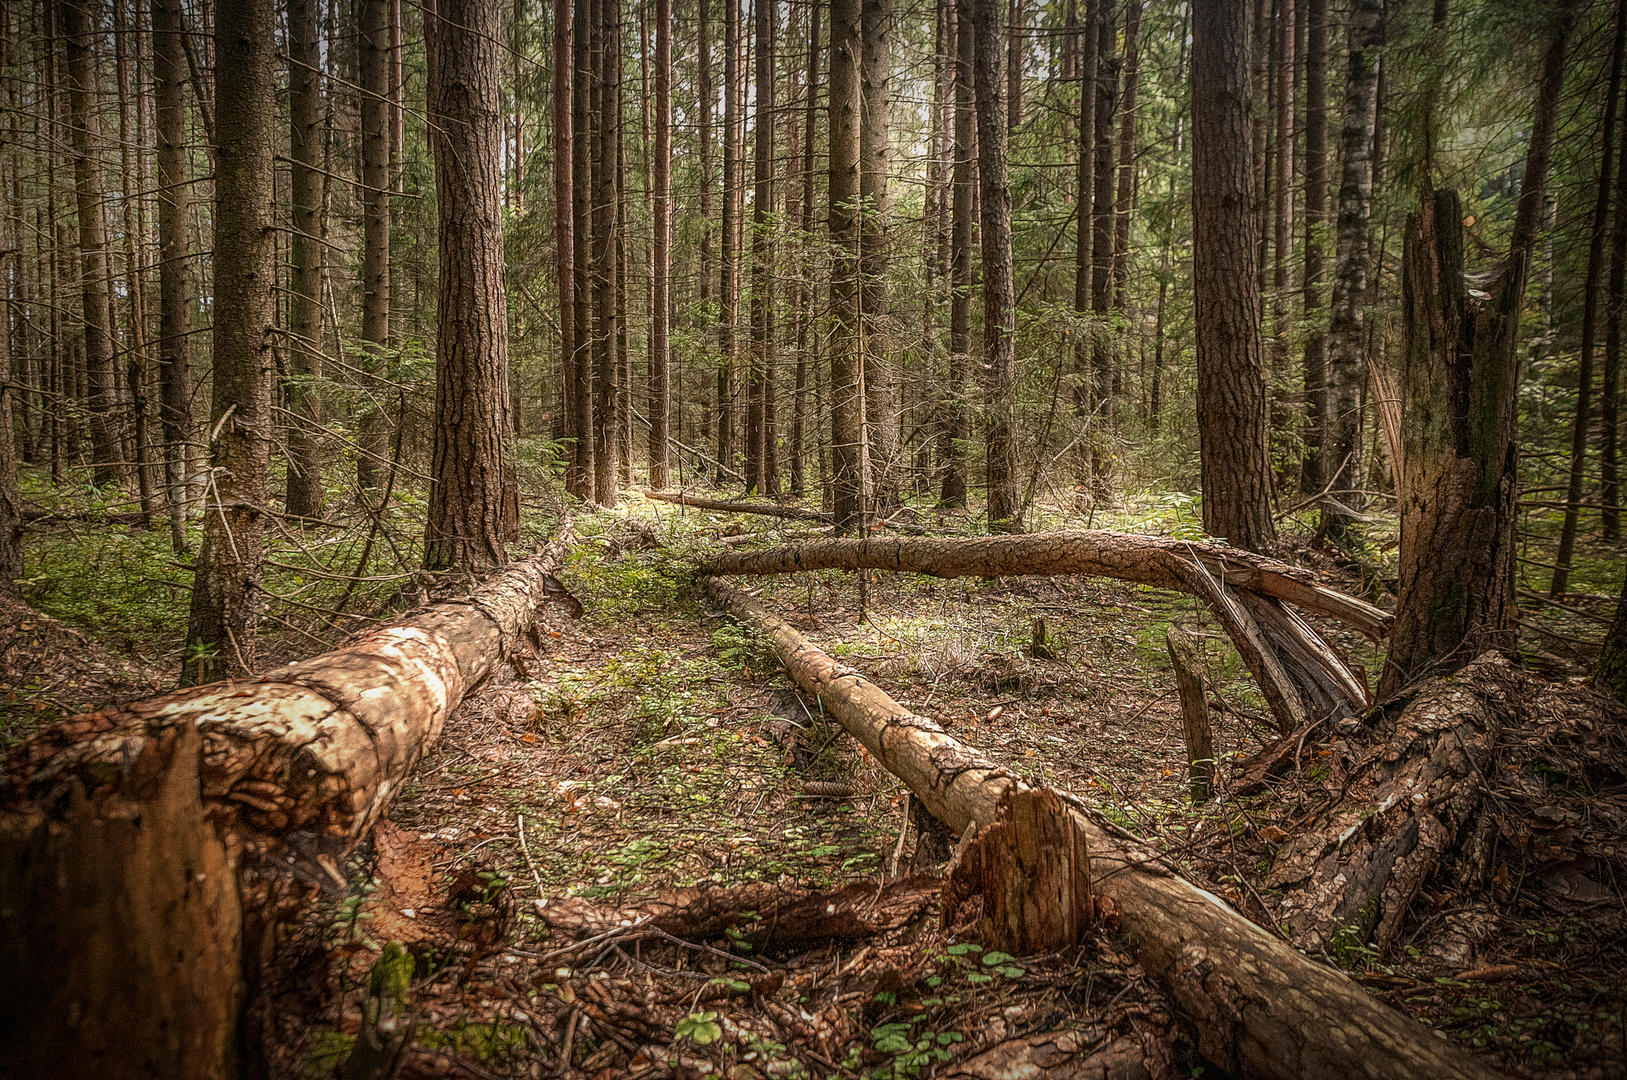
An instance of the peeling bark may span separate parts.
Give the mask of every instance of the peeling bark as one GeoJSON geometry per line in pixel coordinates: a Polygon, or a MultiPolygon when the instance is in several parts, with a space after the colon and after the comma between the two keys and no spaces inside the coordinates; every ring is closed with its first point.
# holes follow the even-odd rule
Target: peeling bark
{"type": "MultiPolygon", "coordinates": [[[[1373,998],[1345,976],[1320,965],[1226,906],[1221,899],[1174,874],[1156,856],[1081,809],[1071,813],[1088,843],[1096,890],[1114,902],[1122,929],[1139,962],[1179,1006],[1196,1029],[1202,1054],[1226,1072],[1278,1078],[1406,1078],[1489,1077],[1493,1074],[1466,1053],[1373,998]]],[[[815,647],[790,625],[741,592],[713,578],[707,582],[711,596],[735,616],[764,634],[796,683],[811,695],[890,772],[904,781],[932,814],[957,832],[992,822],[1006,793],[1028,789],[1018,776],[947,734],[931,720],[911,713],[880,689],[815,647]]]]}

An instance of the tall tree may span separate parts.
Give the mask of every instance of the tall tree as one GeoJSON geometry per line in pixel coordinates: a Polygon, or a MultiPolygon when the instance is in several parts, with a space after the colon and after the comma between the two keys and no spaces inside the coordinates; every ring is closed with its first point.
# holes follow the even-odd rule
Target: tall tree
{"type": "Polygon", "coordinates": [[[1074,296],[1074,313],[1078,327],[1073,349],[1074,408],[1081,430],[1077,480],[1094,488],[1099,456],[1096,414],[1098,401],[1093,370],[1092,344],[1095,338],[1091,304],[1094,229],[1095,147],[1099,44],[1102,33],[1102,9],[1107,0],[1085,0],[1084,22],[1076,34],[1081,38],[1079,71],[1080,101],[1076,173],[1074,296]]]}
{"type": "Polygon", "coordinates": [[[508,318],[501,205],[504,117],[499,84],[502,54],[498,9],[483,0],[440,0],[435,10],[424,12],[429,65],[427,95],[437,199],[439,256],[435,420],[429,510],[425,541],[425,567],[434,570],[452,568],[484,569],[506,562],[504,543],[517,533],[518,495],[513,459],[508,370],[508,318]]]}
{"type": "Polygon", "coordinates": [[[316,385],[322,374],[322,291],[325,271],[322,216],[325,196],[322,160],[323,122],[317,0],[287,0],[292,225],[288,307],[288,333],[293,377],[287,385],[291,420],[288,437],[287,512],[294,517],[320,517],[324,501],[319,434],[323,406],[316,385]]]}
{"type": "MultiPolygon", "coordinates": [[[[11,344],[12,296],[9,288],[0,288],[0,596],[15,598],[20,594],[19,583],[24,576],[22,507],[19,490],[17,449],[14,435],[12,403],[15,395],[11,344]]],[[[0,185],[7,170],[6,161],[0,161],[0,185]]],[[[4,265],[4,256],[0,254],[0,268],[4,265]]],[[[18,257],[13,250],[11,258],[18,257]]]]}
{"type": "Polygon", "coordinates": [[[1113,274],[1114,291],[1113,308],[1121,313],[1127,304],[1129,281],[1129,253],[1132,219],[1138,186],[1137,137],[1140,85],[1140,64],[1142,0],[1128,0],[1124,35],[1125,51],[1123,68],[1117,172],[1113,274]]]}
{"type": "Polygon", "coordinates": [[[648,459],[649,484],[658,490],[669,483],[669,435],[671,396],[669,327],[670,303],[671,182],[670,165],[672,131],[671,92],[672,77],[671,0],[656,0],[655,55],[655,129],[653,210],[654,214],[650,394],[650,425],[648,459]]]}
{"type": "MultiPolygon", "coordinates": [[[[389,62],[392,14],[389,0],[356,0],[360,118],[361,193],[363,214],[362,308],[361,331],[364,368],[378,376],[384,372],[392,343],[390,335],[391,292],[390,181],[390,95],[389,62]]],[[[357,481],[365,489],[376,487],[387,453],[387,411],[382,401],[383,383],[370,379],[367,389],[371,399],[363,412],[357,448],[357,481]]]]}
{"type": "Polygon", "coordinates": [[[70,134],[73,154],[80,261],[83,339],[95,483],[104,484],[120,483],[129,476],[116,421],[119,398],[110,312],[109,269],[103,179],[99,162],[100,140],[94,23],[90,0],[75,0],[63,4],[70,96],[70,134]]]}
{"type": "Polygon", "coordinates": [[[1541,64],[1530,138],[1509,250],[1481,298],[1470,294],[1464,281],[1462,207],[1454,191],[1425,192],[1420,211],[1409,216],[1403,258],[1403,316],[1406,334],[1402,365],[1403,467],[1398,490],[1401,519],[1400,584],[1395,626],[1378,693],[1385,697],[1425,674],[1458,669],[1488,649],[1512,650],[1517,629],[1515,590],[1515,508],[1518,485],[1517,411],[1520,321],[1531,259],[1543,214],[1554,133],[1576,0],[1567,0],[1546,16],[1552,26],[1541,64]]]}
{"type": "Polygon", "coordinates": [[[755,38],[754,181],[750,312],[752,332],[747,428],[747,484],[759,491],[777,493],[779,480],[770,467],[772,437],[768,424],[774,387],[774,320],[773,299],[774,277],[774,130],[775,98],[774,3],[759,0],[754,6],[755,38]]]}
{"type": "Polygon", "coordinates": [[[617,214],[619,199],[616,162],[619,139],[620,86],[616,58],[616,29],[619,22],[619,0],[593,0],[592,55],[596,121],[592,159],[592,224],[593,368],[595,501],[602,506],[614,506],[617,500],[617,430],[616,417],[617,347],[616,332],[617,214]]]}
{"type": "MultiPolygon", "coordinates": [[[[559,429],[573,447],[580,437],[576,429],[575,395],[576,387],[575,259],[573,170],[574,137],[572,99],[575,75],[573,42],[575,32],[573,0],[554,0],[552,96],[555,261],[560,335],[561,400],[559,429]]],[[[567,466],[567,489],[576,495],[581,492],[574,448],[567,466]]]]}
{"type": "Polygon", "coordinates": [[[574,272],[572,289],[574,333],[572,423],[574,434],[571,475],[575,482],[575,495],[590,503],[597,499],[595,384],[595,329],[593,321],[592,160],[596,145],[593,127],[599,115],[593,92],[595,72],[592,49],[594,10],[591,0],[574,0],[572,44],[573,49],[572,122],[572,265],[574,272]]]}
{"type": "Polygon", "coordinates": [[[971,365],[970,311],[973,286],[973,220],[976,197],[975,100],[972,71],[973,45],[967,0],[952,0],[955,45],[954,76],[954,109],[951,181],[950,280],[951,290],[948,377],[941,403],[943,414],[943,464],[940,501],[946,508],[965,505],[967,494],[966,442],[968,423],[965,396],[971,365]]]}
{"type": "Polygon", "coordinates": [[[833,495],[837,531],[856,532],[861,528],[865,507],[867,469],[859,289],[860,267],[860,142],[861,0],[830,0],[831,23],[829,65],[830,110],[829,133],[829,227],[834,253],[830,285],[831,328],[830,332],[833,495]]]}
{"type": "MultiPolygon", "coordinates": [[[[1290,263],[1293,242],[1295,113],[1296,0],[1277,0],[1277,20],[1275,83],[1275,151],[1272,187],[1273,223],[1271,372],[1273,388],[1287,386],[1292,331],[1289,300],[1291,278],[1290,263]]],[[[1275,416],[1272,426],[1281,429],[1287,422],[1286,404],[1274,388],[1273,397],[1275,416]]]]}
{"type": "Polygon", "coordinates": [[[1306,420],[1301,485],[1308,493],[1320,492],[1325,481],[1324,442],[1328,404],[1327,387],[1327,339],[1322,311],[1325,267],[1326,220],[1328,187],[1327,172],[1328,95],[1327,84],[1328,37],[1328,0],[1303,0],[1306,26],[1304,175],[1304,224],[1303,311],[1307,328],[1303,357],[1303,388],[1306,420]]]}
{"type": "Polygon", "coordinates": [[[1250,89],[1246,9],[1228,0],[1194,0],[1192,26],[1193,273],[1197,330],[1198,408],[1204,527],[1211,534],[1251,550],[1262,550],[1276,539],[1272,518],[1258,299],[1249,116],[1250,89]]]}
{"type": "Polygon", "coordinates": [[[724,479],[723,471],[731,465],[734,452],[735,403],[737,379],[738,345],[736,330],[738,319],[738,220],[741,208],[737,132],[739,113],[740,0],[725,0],[724,36],[723,189],[719,266],[719,342],[720,364],[717,376],[717,455],[720,481],[724,479]]]}
{"type": "Polygon", "coordinates": [[[1617,144],[1618,158],[1615,174],[1615,206],[1611,230],[1611,247],[1604,359],[1601,383],[1601,521],[1604,540],[1615,541],[1620,537],[1618,450],[1623,315],[1627,312],[1627,110],[1623,110],[1617,144]]]}
{"type": "Polygon", "coordinates": [[[1326,435],[1323,442],[1325,485],[1334,489],[1321,505],[1321,532],[1339,542],[1345,539],[1353,522],[1348,507],[1355,497],[1347,490],[1359,486],[1360,429],[1359,394],[1364,376],[1364,318],[1368,272],[1368,235],[1372,196],[1372,147],[1376,114],[1377,58],[1382,16],[1382,0],[1355,0],[1349,20],[1347,71],[1340,138],[1341,168],[1337,215],[1337,241],[1328,347],[1326,435]]]}
{"type": "Polygon", "coordinates": [[[808,309],[813,301],[814,260],[808,240],[813,236],[815,218],[814,203],[816,184],[814,157],[817,126],[817,108],[821,27],[819,0],[812,0],[808,12],[809,28],[801,152],[801,190],[798,230],[808,251],[803,258],[797,284],[797,357],[794,407],[791,440],[790,483],[792,496],[802,497],[806,488],[805,461],[809,372],[815,366],[810,351],[810,329],[814,320],[808,309]]]}
{"type": "Polygon", "coordinates": [[[1106,428],[1110,411],[1113,376],[1113,341],[1108,326],[1112,304],[1111,276],[1114,260],[1115,224],[1114,202],[1116,163],[1114,124],[1119,92],[1118,81],[1122,62],[1116,51],[1117,35],[1112,2],[1102,2],[1098,14],[1095,86],[1084,88],[1096,98],[1092,114],[1094,129],[1090,140],[1092,164],[1091,315],[1091,387],[1095,430],[1092,437],[1091,472],[1093,489],[1098,495],[1106,493],[1106,428]]]}
{"type": "Polygon", "coordinates": [[[1594,669],[1594,678],[1599,687],[1623,703],[1627,705],[1627,582],[1624,582],[1615,617],[1603,643],[1599,658],[1594,669]]]}
{"type": "Polygon", "coordinates": [[[133,69],[131,40],[135,39],[124,0],[112,0],[112,21],[118,106],[121,208],[125,274],[122,291],[127,305],[124,346],[126,394],[130,407],[129,435],[133,446],[139,505],[143,521],[149,522],[157,507],[152,472],[153,454],[148,393],[148,364],[145,253],[147,230],[144,158],[147,141],[139,90],[133,69]]]}
{"type": "Polygon", "coordinates": [[[872,511],[888,515],[899,503],[899,419],[895,385],[896,377],[889,336],[890,312],[887,283],[892,208],[888,186],[892,154],[890,124],[892,67],[890,55],[893,15],[891,0],[863,0],[862,20],[860,190],[863,213],[861,224],[861,284],[862,374],[865,390],[872,511]]]}
{"type": "Polygon", "coordinates": [[[1006,164],[1007,133],[998,20],[998,0],[968,0],[973,48],[973,75],[978,147],[980,235],[983,276],[983,361],[988,518],[991,531],[1016,533],[1023,528],[1015,422],[1015,301],[1011,225],[1012,203],[1006,164]]]}
{"type": "Polygon", "coordinates": [[[1614,142],[1622,79],[1624,50],[1627,46],[1627,9],[1620,0],[1616,5],[1614,42],[1610,54],[1595,200],[1588,232],[1589,241],[1583,288],[1583,308],[1580,332],[1577,397],[1573,421],[1565,509],[1549,595],[1556,600],[1565,595],[1571,570],[1582,499],[1587,448],[1591,425],[1594,356],[1597,344],[1601,286],[1605,263],[1614,162],[1614,142]]]}
{"type": "Polygon", "coordinates": [[[262,599],[260,592],[272,422],[274,235],[272,188],[276,80],[274,0],[243,0],[217,9],[214,39],[216,59],[213,370],[211,468],[182,669],[183,683],[253,675],[256,665],[256,631],[262,599]]]}

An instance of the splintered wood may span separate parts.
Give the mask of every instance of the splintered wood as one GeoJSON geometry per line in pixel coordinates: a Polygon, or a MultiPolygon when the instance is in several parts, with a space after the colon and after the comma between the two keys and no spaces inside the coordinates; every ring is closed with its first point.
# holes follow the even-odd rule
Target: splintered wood
{"type": "Polygon", "coordinates": [[[1167,649],[1175,675],[1182,716],[1183,732],[1188,755],[1191,798],[1195,804],[1207,801],[1213,788],[1216,766],[1213,738],[1208,709],[1207,688],[1201,653],[1192,636],[1172,625],[1166,632],[1167,649]]]}
{"type": "Polygon", "coordinates": [[[1078,945],[1095,921],[1086,835],[1064,801],[1051,789],[1008,791],[1001,802],[996,820],[970,836],[953,861],[943,891],[943,919],[952,926],[961,909],[974,899],[982,901],[977,936],[995,948],[1022,956],[1050,952],[1078,945]]]}

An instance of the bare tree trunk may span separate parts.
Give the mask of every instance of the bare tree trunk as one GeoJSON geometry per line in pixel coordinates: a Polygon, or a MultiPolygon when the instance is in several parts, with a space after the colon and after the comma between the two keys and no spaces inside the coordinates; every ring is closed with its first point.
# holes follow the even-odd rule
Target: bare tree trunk
{"type": "MultiPolygon", "coordinates": [[[[1359,391],[1364,375],[1364,317],[1368,270],[1367,243],[1372,194],[1372,144],[1376,112],[1377,53],[1382,17],[1381,0],[1354,0],[1349,31],[1348,65],[1341,132],[1341,176],[1338,199],[1337,246],[1329,342],[1327,409],[1327,434],[1323,445],[1325,484],[1337,489],[1359,487],[1360,433],[1359,391]]],[[[1339,542],[1345,539],[1353,522],[1346,505],[1353,497],[1342,493],[1323,500],[1320,531],[1339,542]]]]}
{"type": "Polygon", "coordinates": [[[1123,316],[1126,307],[1129,278],[1129,250],[1132,220],[1138,186],[1137,145],[1138,106],[1140,82],[1140,30],[1142,14],[1142,0],[1128,0],[1125,28],[1125,51],[1117,165],[1117,185],[1113,273],[1114,291],[1113,308],[1123,316]]]}
{"type": "Polygon", "coordinates": [[[1601,652],[1593,673],[1594,679],[1600,689],[1627,705],[1627,581],[1625,581],[1618,604],[1615,617],[1602,645],[1601,652]]]}
{"type": "Polygon", "coordinates": [[[217,13],[215,47],[218,64],[213,264],[214,297],[211,479],[205,501],[203,540],[197,561],[182,675],[183,683],[204,683],[223,676],[246,677],[256,673],[256,630],[262,599],[259,590],[272,423],[273,223],[271,213],[276,80],[274,0],[248,0],[222,6],[217,13]]]}
{"type": "Polygon", "coordinates": [[[1627,47],[1627,8],[1618,0],[1615,19],[1615,37],[1611,54],[1599,158],[1597,192],[1588,234],[1589,242],[1583,290],[1583,309],[1580,336],[1577,395],[1573,425],[1565,509],[1549,596],[1563,599],[1568,585],[1578,525],[1591,420],[1594,355],[1597,343],[1599,306],[1608,226],[1617,117],[1623,68],[1623,54],[1627,47]]]}
{"type": "MultiPolygon", "coordinates": [[[[808,310],[815,295],[814,280],[817,264],[811,252],[815,227],[814,203],[816,187],[814,160],[817,125],[817,101],[819,81],[819,59],[822,16],[818,0],[812,0],[809,12],[807,67],[801,153],[802,187],[798,227],[806,252],[803,256],[798,279],[797,334],[797,358],[791,453],[791,494],[800,498],[806,493],[806,441],[808,426],[809,372],[817,373],[816,357],[810,355],[812,316],[808,310]]],[[[820,417],[817,410],[813,413],[814,430],[818,429],[820,417]]]]}
{"type": "Polygon", "coordinates": [[[967,471],[965,447],[968,434],[966,397],[971,365],[970,313],[972,288],[973,211],[976,183],[975,117],[969,0],[952,0],[955,31],[953,159],[951,174],[950,301],[950,332],[947,385],[942,397],[944,457],[940,496],[941,505],[953,508],[965,505],[967,494],[967,471]]]}
{"type": "Polygon", "coordinates": [[[573,469],[577,496],[590,503],[597,500],[596,431],[595,354],[597,329],[593,315],[593,156],[598,148],[593,128],[600,116],[592,93],[597,71],[593,51],[596,14],[591,0],[574,0],[573,16],[572,165],[572,195],[574,370],[572,410],[576,440],[573,446],[573,469]]]}
{"type": "Polygon", "coordinates": [[[861,0],[830,0],[831,24],[829,70],[830,104],[829,227],[835,256],[830,285],[831,328],[830,335],[831,365],[832,468],[834,480],[834,519],[839,532],[858,532],[866,506],[867,464],[859,289],[860,267],[861,50],[861,0]]]}
{"type": "Polygon", "coordinates": [[[290,245],[291,268],[288,322],[293,374],[288,389],[290,420],[286,508],[291,517],[321,517],[324,500],[321,442],[322,404],[316,384],[322,375],[322,285],[325,276],[322,217],[326,191],[321,170],[322,120],[323,110],[316,0],[287,0],[289,68],[292,234],[290,245]]]}
{"type": "Polygon", "coordinates": [[[1615,175],[1614,216],[1611,231],[1611,258],[1609,276],[1604,362],[1601,383],[1601,493],[1603,538],[1612,542],[1620,538],[1618,438],[1623,316],[1627,309],[1627,112],[1624,112],[1618,138],[1618,158],[1615,175]]]}
{"type": "Polygon", "coordinates": [[[869,458],[871,513],[887,517],[899,504],[899,405],[895,394],[896,368],[891,353],[891,313],[887,284],[892,211],[889,187],[892,154],[889,115],[892,103],[891,41],[893,34],[892,0],[863,0],[862,17],[860,195],[863,206],[861,225],[861,282],[860,299],[862,365],[869,458]]]}
{"type": "Polygon", "coordinates": [[[147,139],[144,127],[138,124],[132,86],[139,87],[130,60],[132,35],[124,0],[113,0],[113,33],[118,91],[121,181],[127,313],[125,369],[130,405],[138,496],[144,523],[148,523],[157,508],[153,482],[150,420],[145,266],[142,254],[146,241],[144,154],[147,139]]]}
{"type": "Polygon", "coordinates": [[[773,308],[774,244],[773,230],[774,168],[774,11],[771,3],[759,2],[754,5],[755,45],[754,170],[750,315],[751,323],[751,356],[747,390],[746,471],[748,489],[764,494],[778,489],[776,480],[769,475],[768,403],[773,389],[773,308]]]}
{"type": "Polygon", "coordinates": [[[95,33],[88,0],[62,5],[70,87],[70,126],[74,165],[79,240],[83,334],[95,484],[120,484],[130,476],[117,426],[118,392],[110,314],[109,270],[101,169],[97,156],[100,151],[99,119],[95,104],[97,92],[95,33]]]}
{"type": "Polygon", "coordinates": [[[1403,427],[1404,469],[1399,489],[1401,521],[1400,586],[1395,629],[1379,692],[1386,697],[1425,674],[1454,671],[1485,650],[1511,650],[1517,630],[1515,591],[1515,507],[1517,491],[1517,408],[1519,323],[1529,266],[1542,213],[1575,2],[1568,0],[1551,15],[1552,36],[1542,62],[1530,141],[1509,253],[1483,301],[1469,296],[1463,281],[1462,208],[1455,191],[1440,191],[1408,220],[1403,286],[1406,339],[1401,383],[1404,415],[1414,419],[1403,427]],[[1466,403],[1459,388],[1469,387],[1466,403]]]}
{"type": "Polygon", "coordinates": [[[671,394],[669,329],[671,309],[670,293],[671,195],[670,157],[672,132],[671,91],[672,77],[671,0],[655,0],[655,111],[653,257],[650,393],[650,425],[648,456],[649,484],[657,490],[669,484],[669,453],[671,394]]]}
{"type": "Polygon", "coordinates": [[[572,110],[572,97],[575,80],[573,41],[576,32],[572,0],[553,0],[553,61],[552,84],[554,227],[560,337],[561,399],[559,428],[572,447],[566,467],[567,489],[574,494],[582,494],[576,447],[582,438],[576,427],[576,355],[578,328],[575,321],[575,261],[573,163],[575,137],[572,110]]]}
{"type": "Polygon", "coordinates": [[[1279,445],[1287,442],[1290,415],[1287,392],[1292,331],[1289,297],[1291,281],[1290,263],[1293,245],[1295,108],[1295,0],[1277,0],[1277,20],[1275,88],[1276,117],[1273,192],[1273,244],[1271,314],[1271,429],[1279,445]]]}
{"type": "MultiPolygon", "coordinates": [[[[25,576],[23,549],[23,520],[18,478],[18,459],[14,436],[12,403],[15,395],[12,378],[11,324],[13,303],[9,289],[0,288],[0,596],[16,598],[20,595],[19,583],[25,576]]],[[[0,158],[0,187],[4,186],[4,175],[11,166],[11,158],[0,158]]],[[[10,39],[4,28],[0,27],[0,34],[10,39]]],[[[9,253],[15,259],[19,255],[14,251],[9,253]]],[[[0,268],[4,257],[0,255],[0,268]]]]}
{"type": "Polygon", "coordinates": [[[508,368],[508,315],[501,205],[504,116],[499,84],[502,54],[499,11],[482,0],[440,0],[436,11],[425,15],[429,57],[427,100],[435,165],[438,218],[439,273],[435,432],[425,553],[426,569],[486,569],[506,562],[505,542],[518,532],[518,491],[514,473],[508,368]]]}
{"type": "Polygon", "coordinates": [[[1198,351],[1198,405],[1204,527],[1210,533],[1250,550],[1261,550],[1274,543],[1261,348],[1249,161],[1249,79],[1245,11],[1227,0],[1196,0],[1193,9],[1192,95],[1194,284],[1198,351]]]}
{"type": "MultiPolygon", "coordinates": [[[[361,327],[362,369],[375,375],[385,373],[389,367],[391,294],[390,183],[389,47],[391,34],[390,0],[357,0],[358,67],[360,87],[361,194],[363,207],[362,323],[361,327]]],[[[383,404],[385,393],[381,383],[369,378],[364,387],[371,400],[363,406],[357,448],[357,482],[364,490],[376,487],[388,454],[388,413],[383,404]]]]}
{"type": "MultiPolygon", "coordinates": [[[[738,318],[738,267],[737,240],[741,198],[737,144],[740,31],[739,0],[725,0],[724,41],[723,193],[719,269],[719,366],[717,374],[717,460],[724,468],[732,465],[735,441],[735,405],[738,352],[736,329],[738,318]]],[[[747,462],[747,486],[752,486],[750,466],[747,462]]]]}
{"type": "Polygon", "coordinates": [[[1006,24],[1006,70],[1007,132],[1009,141],[1023,121],[1023,60],[1025,53],[1023,37],[1023,0],[1009,0],[1006,24]]]}
{"type": "Polygon", "coordinates": [[[1113,134],[1121,58],[1116,55],[1117,36],[1111,0],[1104,0],[1099,9],[1096,43],[1095,83],[1084,89],[1094,95],[1091,176],[1094,187],[1092,195],[1091,292],[1091,398],[1094,430],[1091,442],[1091,485],[1098,497],[1108,492],[1106,448],[1114,377],[1114,338],[1109,328],[1115,233],[1114,198],[1116,159],[1113,134]]]}
{"type": "MultiPolygon", "coordinates": [[[[697,134],[700,180],[697,203],[701,220],[701,239],[698,262],[698,293],[699,309],[704,312],[710,311],[711,291],[714,271],[712,265],[712,200],[714,186],[711,130],[715,96],[715,89],[712,78],[710,5],[709,0],[698,0],[697,63],[697,83],[699,92],[697,134]]],[[[713,410],[706,405],[706,396],[710,388],[704,379],[701,388],[702,436],[709,436],[717,419],[713,410]]],[[[702,373],[710,375],[710,362],[702,373]]]]}
{"type": "Polygon", "coordinates": [[[1080,53],[1080,107],[1077,149],[1075,230],[1074,313],[1078,324],[1073,347],[1073,396],[1075,415],[1081,429],[1076,481],[1084,486],[1094,486],[1099,454],[1095,449],[1099,438],[1092,349],[1096,328],[1091,308],[1095,181],[1095,113],[1099,96],[1097,89],[1104,0],[1084,0],[1085,12],[1080,53]]]}
{"type": "Polygon", "coordinates": [[[615,245],[614,309],[615,313],[615,392],[614,411],[617,467],[620,481],[630,486],[634,478],[633,400],[632,395],[633,372],[629,344],[629,322],[627,312],[627,279],[628,255],[625,105],[623,88],[626,84],[623,27],[624,14],[618,1],[615,11],[613,65],[616,90],[614,101],[615,138],[614,161],[614,183],[616,194],[614,219],[615,245]]]}
{"type": "Polygon", "coordinates": [[[1014,312],[1015,298],[1012,262],[1011,194],[1006,167],[1006,133],[999,42],[997,0],[968,0],[971,30],[978,145],[980,238],[982,256],[984,311],[983,332],[984,393],[989,525],[991,531],[1016,533],[1023,529],[1016,432],[1014,312]]]}
{"type": "Polygon", "coordinates": [[[1305,225],[1303,315],[1307,327],[1303,358],[1303,390],[1305,399],[1306,423],[1301,474],[1301,489],[1311,493],[1322,491],[1326,477],[1326,460],[1323,452],[1328,430],[1327,337],[1323,318],[1327,197],[1327,102],[1328,0],[1301,0],[1305,4],[1306,38],[1305,107],[1305,225]]]}
{"type": "Polygon", "coordinates": [[[160,419],[165,450],[165,475],[172,547],[178,554],[186,552],[187,463],[192,424],[190,358],[191,275],[188,224],[190,197],[187,170],[183,85],[186,77],[181,37],[183,30],[179,0],[151,0],[151,25],[157,149],[159,303],[160,311],[158,360],[161,392],[160,419]]]}

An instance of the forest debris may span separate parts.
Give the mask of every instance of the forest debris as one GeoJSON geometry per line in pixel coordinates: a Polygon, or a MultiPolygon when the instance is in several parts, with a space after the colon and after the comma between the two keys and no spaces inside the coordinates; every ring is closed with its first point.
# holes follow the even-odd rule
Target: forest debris
{"type": "Polygon", "coordinates": [[[755,949],[805,949],[827,941],[855,941],[877,936],[905,925],[938,899],[939,879],[914,877],[880,886],[867,881],[828,890],[802,890],[765,882],[726,888],[693,888],[664,891],[653,899],[621,907],[607,907],[576,897],[553,900],[539,910],[542,918],[558,932],[578,937],[649,928],[686,940],[703,941],[725,938],[747,942],[755,949]]]}
{"type": "Polygon", "coordinates": [[[670,493],[666,492],[644,491],[644,495],[651,499],[673,503],[692,508],[731,513],[743,513],[775,517],[783,519],[829,523],[829,516],[818,511],[797,507],[774,504],[719,500],[694,496],[684,492],[670,493]]]}
{"type": "Polygon", "coordinates": [[[1132,1034],[1121,1035],[1103,1044],[1090,1038],[1091,1033],[1065,1029],[1049,1030],[1010,1038],[962,1062],[953,1063],[937,1074],[947,1080],[1162,1080],[1178,1076],[1169,1025],[1164,1027],[1142,1026],[1132,1034]]]}
{"type": "MultiPolygon", "coordinates": [[[[1485,1077],[1491,1074],[1478,1061],[1370,996],[1341,973],[1323,967],[1226,906],[1223,901],[1167,870],[1158,859],[1086,813],[1074,812],[1088,842],[1097,888],[1114,902],[1121,925],[1143,968],[1174,1000],[1196,1028],[1202,1054],[1224,1070],[1292,1080],[1307,1076],[1420,1078],[1485,1077]]],[[[1028,786],[1018,777],[947,734],[928,719],[911,714],[880,689],[830,657],[755,600],[713,578],[707,584],[712,597],[764,635],[797,684],[810,693],[888,770],[906,782],[919,801],[954,830],[993,822],[1002,796],[1028,786]]]]}

